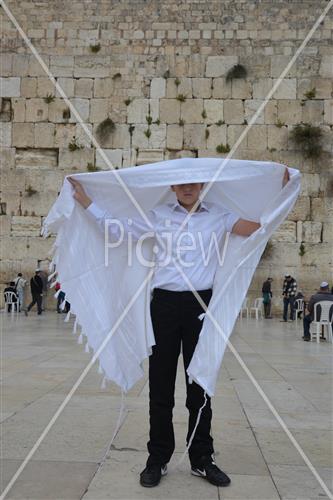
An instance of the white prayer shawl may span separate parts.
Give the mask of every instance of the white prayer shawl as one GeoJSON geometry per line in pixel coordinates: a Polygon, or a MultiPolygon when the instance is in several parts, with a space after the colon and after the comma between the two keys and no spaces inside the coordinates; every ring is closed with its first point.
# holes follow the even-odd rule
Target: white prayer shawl
{"type": "MultiPolygon", "coordinates": [[[[88,194],[98,206],[110,212],[115,217],[141,217],[136,208],[117,179],[117,174],[123,180],[142,209],[146,213],[158,204],[175,201],[175,195],[169,187],[173,184],[208,182],[218,175],[204,200],[219,204],[246,219],[261,222],[261,228],[247,238],[230,234],[223,265],[218,267],[214,282],[213,293],[209,308],[219,327],[205,315],[198,343],[187,371],[190,379],[196,381],[211,397],[214,393],[218,374],[226,346],[257,265],[268,240],[276,229],[286,218],[297,198],[300,187],[300,172],[289,168],[290,180],[282,190],[282,183],[285,167],[278,163],[240,160],[228,160],[220,172],[221,158],[185,158],[118,170],[78,174],[71,176],[81,182],[88,194]]],[[[65,179],[61,192],[45,220],[43,235],[57,232],[53,261],[58,272],[58,278],[74,313],[90,348],[96,352],[113,327],[117,325],[105,347],[99,356],[100,367],[107,380],[113,381],[126,392],[143,376],[142,361],[151,354],[151,347],[155,344],[150,314],[151,289],[149,283],[143,284],[151,269],[142,265],[133,249],[131,266],[128,261],[127,241],[109,252],[109,263],[105,266],[104,236],[91,216],[74,200],[70,183],[65,179]],[[138,296],[118,326],[117,321],[136,292],[138,296]]],[[[154,239],[144,241],[144,250],[151,258],[154,239]]]]}

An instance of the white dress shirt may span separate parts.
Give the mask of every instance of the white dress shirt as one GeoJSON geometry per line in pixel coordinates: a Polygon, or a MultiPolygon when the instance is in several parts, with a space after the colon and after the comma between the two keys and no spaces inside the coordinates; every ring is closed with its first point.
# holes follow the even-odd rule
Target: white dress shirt
{"type": "MultiPolygon", "coordinates": [[[[148,215],[151,225],[147,224],[141,217],[131,219],[117,218],[118,223],[108,223],[108,234],[110,241],[117,241],[131,232],[132,241],[139,241],[147,232],[151,238],[155,237],[154,251],[155,259],[155,268],[152,283],[152,289],[159,288],[174,291],[189,291],[190,287],[174,263],[176,261],[192,285],[197,291],[212,288],[217,265],[221,262],[221,241],[225,232],[231,232],[239,217],[216,204],[204,202],[200,203],[198,210],[188,217],[188,211],[177,202],[169,204],[162,204],[150,211],[148,215]],[[183,228],[179,230],[187,216],[187,221],[183,228]]],[[[105,221],[114,217],[93,203],[86,209],[96,220],[101,229],[105,232],[105,221]]]]}

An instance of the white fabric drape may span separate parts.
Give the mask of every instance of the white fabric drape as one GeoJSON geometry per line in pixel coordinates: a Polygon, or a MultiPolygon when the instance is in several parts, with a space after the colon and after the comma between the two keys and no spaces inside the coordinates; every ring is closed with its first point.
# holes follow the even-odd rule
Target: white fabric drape
{"type": "MultiPolygon", "coordinates": [[[[65,179],[60,195],[49,212],[44,224],[44,235],[57,232],[54,248],[54,260],[58,273],[58,277],[90,347],[95,353],[141,285],[141,290],[128,312],[113,333],[99,357],[101,369],[107,379],[115,382],[126,392],[143,376],[142,363],[150,354],[154,339],[150,315],[150,283],[143,284],[150,270],[141,264],[134,250],[132,254],[132,265],[127,264],[127,242],[109,252],[109,264],[105,266],[104,237],[92,219],[73,198],[71,184],[65,179]]],[[[248,238],[230,235],[223,265],[217,270],[209,309],[225,335],[225,339],[206,313],[197,346],[188,370],[189,377],[200,384],[209,396],[213,395],[220,366],[226,346],[226,340],[230,335],[242,303],[261,255],[270,236],[286,217],[296,201],[300,187],[300,173],[295,169],[289,169],[291,179],[282,190],[282,182],[285,166],[276,163],[239,160],[228,160],[204,199],[219,204],[236,213],[242,218],[261,222],[261,228],[248,238]]],[[[158,204],[176,200],[169,185],[195,182],[209,182],[217,173],[221,164],[221,158],[186,158],[118,170],[72,175],[82,183],[88,194],[101,208],[109,211],[115,217],[139,217],[138,211],[117,179],[117,174],[122,179],[145,213],[158,204]]],[[[153,240],[145,240],[144,251],[152,257],[153,240]]]]}

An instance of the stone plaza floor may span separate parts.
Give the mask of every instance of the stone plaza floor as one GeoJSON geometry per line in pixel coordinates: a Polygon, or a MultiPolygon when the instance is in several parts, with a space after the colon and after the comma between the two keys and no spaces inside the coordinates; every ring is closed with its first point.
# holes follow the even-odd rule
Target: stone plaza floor
{"type": "MultiPolygon", "coordinates": [[[[117,422],[121,400],[119,390],[113,385],[101,390],[101,376],[93,366],[8,493],[6,498],[43,499],[172,499],[323,499],[327,496],[233,355],[229,350],[224,359],[213,404],[214,411],[213,434],[218,465],[230,475],[232,482],[228,488],[216,488],[200,478],[190,475],[188,457],[177,467],[177,462],[184,451],[188,412],[184,406],[184,376],[181,364],[177,381],[174,419],[177,447],[169,467],[169,473],[157,488],[147,489],[138,485],[139,474],[145,464],[148,432],[148,387],[147,376],[126,395],[124,420],[110,450],[110,442],[117,422]]],[[[64,315],[49,312],[39,317],[32,312],[27,319],[23,314],[13,316],[2,312],[2,443],[1,492],[5,488],[71,389],[90,359],[71,331],[72,322],[64,323],[64,315]]],[[[301,323],[282,323],[277,320],[243,320],[237,322],[231,341],[261,387],[327,486],[332,490],[332,344],[302,342],[301,323]]]]}

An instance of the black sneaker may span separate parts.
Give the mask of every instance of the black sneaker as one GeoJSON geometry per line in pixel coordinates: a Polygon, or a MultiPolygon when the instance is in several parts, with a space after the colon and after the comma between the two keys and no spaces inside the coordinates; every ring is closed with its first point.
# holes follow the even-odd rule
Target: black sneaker
{"type": "Polygon", "coordinates": [[[145,469],[141,472],[140,477],[140,484],[144,487],[154,487],[158,485],[161,479],[161,477],[167,474],[167,465],[162,465],[155,464],[151,465],[147,465],[145,469]]]}
{"type": "Polygon", "coordinates": [[[229,485],[231,481],[229,477],[221,470],[217,466],[213,460],[205,465],[200,467],[191,467],[191,473],[196,476],[203,477],[212,484],[216,486],[223,487],[229,485]]]}

